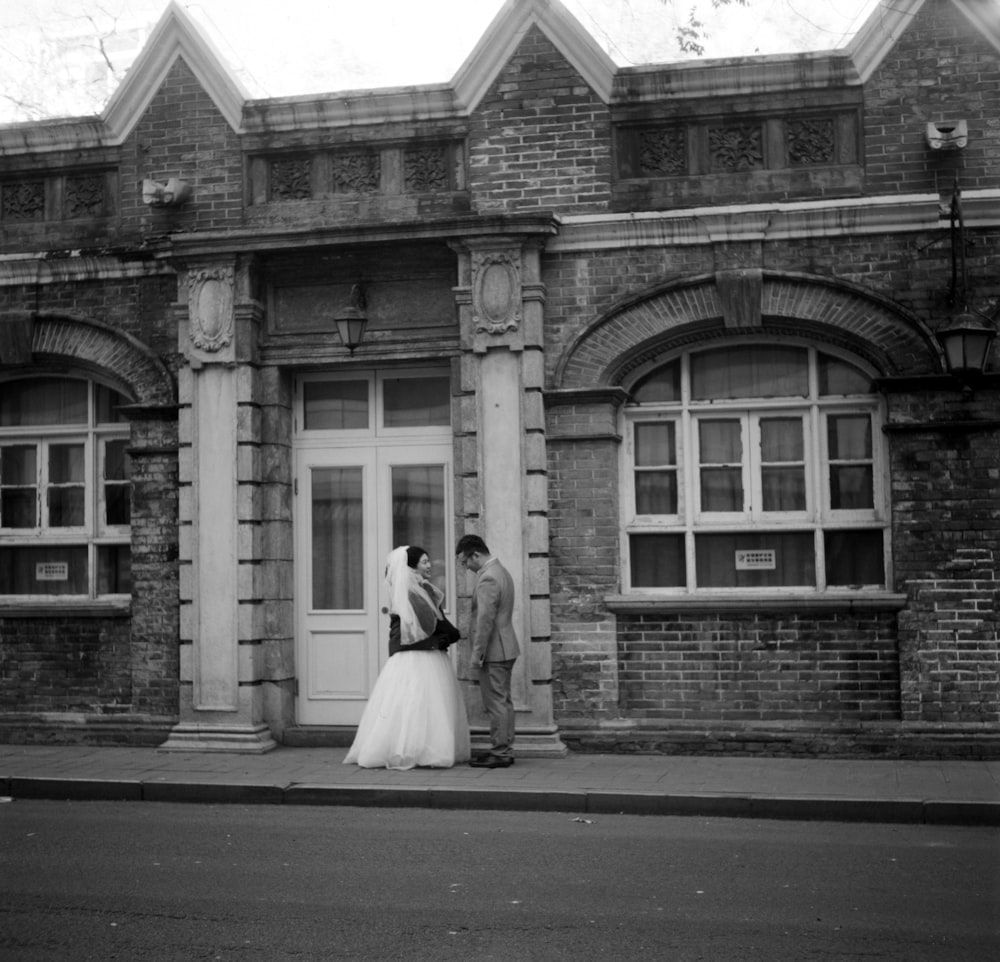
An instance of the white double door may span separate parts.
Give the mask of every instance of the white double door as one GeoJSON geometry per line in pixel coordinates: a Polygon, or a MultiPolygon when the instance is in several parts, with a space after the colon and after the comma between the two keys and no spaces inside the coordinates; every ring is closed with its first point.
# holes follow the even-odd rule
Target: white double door
{"type": "Polygon", "coordinates": [[[454,580],[452,516],[452,442],[381,442],[361,446],[297,448],[296,455],[296,660],[298,684],[297,721],[303,725],[357,725],[388,651],[389,614],[384,581],[385,560],[390,551],[401,544],[425,547],[433,565],[433,580],[445,591],[450,605],[454,580]]]}

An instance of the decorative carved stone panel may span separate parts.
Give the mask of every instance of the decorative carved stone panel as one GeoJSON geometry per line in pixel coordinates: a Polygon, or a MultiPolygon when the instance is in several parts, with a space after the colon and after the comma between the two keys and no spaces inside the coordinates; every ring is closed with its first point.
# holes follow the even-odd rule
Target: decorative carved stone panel
{"type": "Polygon", "coordinates": [[[0,190],[2,197],[0,204],[0,217],[6,221],[31,221],[44,219],[45,211],[45,180],[20,181],[5,183],[0,190]]]}
{"type": "Polygon", "coordinates": [[[448,155],[447,149],[442,145],[431,145],[406,150],[404,154],[404,190],[409,193],[422,193],[447,190],[449,188],[448,155]]]}
{"type": "Polygon", "coordinates": [[[312,163],[309,157],[272,159],[270,163],[269,176],[269,196],[272,201],[281,201],[310,199],[313,193],[312,186],[312,163]]]}
{"type": "Polygon", "coordinates": [[[381,167],[379,154],[370,152],[352,152],[354,153],[334,154],[331,158],[331,178],[334,191],[338,193],[348,193],[369,194],[378,192],[380,188],[381,167]]]}
{"type": "Polygon", "coordinates": [[[643,129],[639,131],[639,168],[641,176],[684,176],[688,171],[686,130],[682,127],[643,129]]]}
{"type": "Polygon", "coordinates": [[[509,252],[476,252],[472,256],[472,290],[473,318],[476,331],[498,335],[517,329],[521,322],[521,277],[520,260],[517,254],[509,252]]]}
{"type": "Polygon", "coordinates": [[[234,270],[231,266],[191,270],[188,275],[190,338],[195,347],[206,352],[213,353],[230,344],[233,336],[234,316],[234,270]]]}
{"type": "Polygon", "coordinates": [[[757,124],[734,124],[722,126],[709,127],[709,145],[711,169],[729,172],[745,171],[764,167],[761,126],[757,124]]]}
{"type": "Polygon", "coordinates": [[[829,164],[835,162],[835,129],[833,119],[790,120],[786,128],[786,148],[790,165],[806,165],[829,164]]]}
{"type": "Polygon", "coordinates": [[[65,215],[68,219],[100,216],[104,214],[106,207],[105,175],[101,174],[68,176],[65,183],[65,215]]]}

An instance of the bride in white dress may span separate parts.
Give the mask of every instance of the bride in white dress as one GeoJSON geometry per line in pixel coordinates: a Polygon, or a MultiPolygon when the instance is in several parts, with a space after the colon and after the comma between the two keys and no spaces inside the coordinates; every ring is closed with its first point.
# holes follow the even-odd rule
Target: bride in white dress
{"type": "Polygon", "coordinates": [[[368,768],[410,769],[416,767],[447,767],[470,759],[470,739],[465,702],[446,649],[453,640],[439,634],[443,593],[429,581],[431,563],[424,549],[414,546],[403,546],[392,551],[387,559],[386,580],[390,602],[390,657],[380,673],[362,717],[353,743],[343,763],[368,768]]]}

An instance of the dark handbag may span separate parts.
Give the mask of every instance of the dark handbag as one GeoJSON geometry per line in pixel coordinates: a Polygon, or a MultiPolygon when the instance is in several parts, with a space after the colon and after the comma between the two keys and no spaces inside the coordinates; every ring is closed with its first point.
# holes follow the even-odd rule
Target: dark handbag
{"type": "Polygon", "coordinates": [[[434,635],[440,639],[444,647],[450,646],[458,641],[461,636],[459,630],[446,618],[442,618],[437,621],[434,635]]]}

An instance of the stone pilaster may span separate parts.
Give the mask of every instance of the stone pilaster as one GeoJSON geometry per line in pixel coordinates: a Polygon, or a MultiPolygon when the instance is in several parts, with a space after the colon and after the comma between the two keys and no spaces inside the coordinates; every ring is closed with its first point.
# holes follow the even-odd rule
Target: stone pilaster
{"type": "Polygon", "coordinates": [[[256,313],[250,293],[249,271],[231,258],[189,264],[185,275],[181,275],[178,314],[179,348],[187,363],[179,372],[181,643],[181,680],[180,721],[163,747],[176,750],[266,751],[276,746],[264,717],[264,705],[253,626],[253,558],[242,556],[248,540],[240,537],[240,520],[253,514],[259,459],[254,457],[256,441],[252,408],[258,374],[254,362],[256,313]]]}
{"type": "MultiPolygon", "coordinates": [[[[513,693],[517,715],[517,749],[520,754],[561,755],[566,751],[553,720],[548,563],[548,491],[544,425],[542,332],[544,293],[540,280],[539,247],[530,239],[493,236],[458,244],[460,284],[456,290],[464,355],[461,360],[462,411],[456,476],[460,521],[465,532],[479,533],[512,574],[517,588],[514,618],[524,652],[514,668],[513,693]]],[[[470,705],[474,729],[487,726],[477,697],[470,705]]],[[[460,585],[460,592],[469,590],[472,582],[460,585]]],[[[459,669],[470,678],[465,661],[459,669]]]]}

